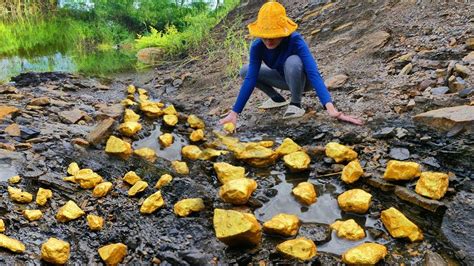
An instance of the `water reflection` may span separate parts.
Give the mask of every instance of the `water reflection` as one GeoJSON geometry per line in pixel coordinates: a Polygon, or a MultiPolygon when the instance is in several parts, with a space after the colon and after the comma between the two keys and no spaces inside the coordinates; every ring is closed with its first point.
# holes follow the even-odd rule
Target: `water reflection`
{"type": "Polygon", "coordinates": [[[0,162],[0,182],[7,181],[9,178],[18,174],[14,166],[10,164],[4,162],[0,162]]]}
{"type": "Polygon", "coordinates": [[[145,148],[146,147],[153,149],[156,153],[158,157],[163,158],[170,161],[178,160],[182,160],[181,151],[182,147],[189,144],[188,143],[187,139],[180,134],[174,134],[172,128],[168,128],[160,123],[156,123],[154,129],[152,130],[150,135],[140,140],[136,141],[132,144],[133,149],[145,148]],[[164,133],[170,133],[174,136],[174,141],[172,145],[168,147],[164,148],[160,145],[158,137],[164,133]]]}

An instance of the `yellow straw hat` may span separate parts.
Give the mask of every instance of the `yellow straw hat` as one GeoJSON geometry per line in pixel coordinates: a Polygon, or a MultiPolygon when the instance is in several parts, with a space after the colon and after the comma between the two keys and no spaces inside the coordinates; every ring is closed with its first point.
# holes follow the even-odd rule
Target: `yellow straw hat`
{"type": "Polygon", "coordinates": [[[275,1],[271,1],[264,4],[260,9],[258,15],[257,21],[250,23],[248,26],[249,31],[251,36],[262,38],[274,38],[287,37],[297,29],[298,25],[286,16],[286,11],[283,5],[275,1]]]}

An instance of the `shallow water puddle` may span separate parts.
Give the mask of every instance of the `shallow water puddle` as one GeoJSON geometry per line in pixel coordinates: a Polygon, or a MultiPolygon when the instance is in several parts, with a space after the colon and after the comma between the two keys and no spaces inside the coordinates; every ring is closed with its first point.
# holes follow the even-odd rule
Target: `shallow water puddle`
{"type": "Polygon", "coordinates": [[[173,133],[173,129],[162,128],[162,123],[155,123],[155,128],[152,130],[150,135],[143,138],[139,140],[134,142],[132,146],[134,150],[136,149],[148,147],[154,150],[159,158],[163,158],[170,161],[178,160],[182,159],[181,151],[182,147],[189,144],[188,140],[181,134],[173,133]],[[164,133],[171,133],[174,138],[173,144],[165,148],[160,145],[158,137],[164,133]]]}
{"type": "Polygon", "coordinates": [[[8,181],[9,178],[18,174],[14,166],[10,164],[6,163],[0,162],[0,182],[7,181],[8,181]]]}

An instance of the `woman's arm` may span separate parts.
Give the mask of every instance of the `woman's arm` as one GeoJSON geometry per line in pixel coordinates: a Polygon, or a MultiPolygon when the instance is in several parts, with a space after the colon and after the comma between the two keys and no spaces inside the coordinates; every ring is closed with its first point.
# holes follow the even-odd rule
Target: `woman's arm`
{"type": "Polygon", "coordinates": [[[245,78],[241,87],[237,98],[232,110],[225,118],[220,120],[220,123],[223,124],[230,122],[235,125],[237,121],[238,114],[241,113],[252,93],[255,87],[260,69],[262,59],[259,45],[256,42],[252,44],[250,51],[249,67],[245,78]]]}
{"type": "Polygon", "coordinates": [[[354,124],[361,125],[364,123],[361,120],[344,114],[336,109],[332,102],[331,96],[319,72],[317,64],[307,45],[301,36],[297,34],[295,41],[296,48],[298,56],[301,58],[307,77],[314,89],[321,103],[327,111],[330,116],[340,120],[349,122],[354,124]]]}

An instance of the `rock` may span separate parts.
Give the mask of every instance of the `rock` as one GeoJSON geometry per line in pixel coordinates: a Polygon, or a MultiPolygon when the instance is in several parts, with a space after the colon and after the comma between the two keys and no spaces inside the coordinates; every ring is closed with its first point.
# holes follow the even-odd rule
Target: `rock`
{"type": "Polygon", "coordinates": [[[214,212],[213,222],[216,235],[218,239],[227,245],[232,246],[253,246],[259,244],[262,236],[261,227],[254,215],[231,210],[215,209],[214,212]]]}
{"type": "Polygon", "coordinates": [[[440,168],[441,166],[440,167],[438,160],[437,162],[436,158],[432,157],[429,157],[425,158],[422,162],[422,163],[436,168],[440,168]]]}
{"type": "Polygon", "coordinates": [[[237,179],[231,180],[227,182],[221,187],[219,191],[219,195],[225,202],[234,204],[239,205],[246,204],[250,197],[257,187],[257,183],[254,180],[246,178],[237,179]]]}
{"type": "Polygon", "coordinates": [[[21,136],[21,131],[19,125],[15,123],[8,125],[4,130],[4,132],[8,134],[8,135],[13,137],[17,137],[21,136]]]}
{"type": "Polygon", "coordinates": [[[392,137],[395,135],[395,131],[394,133],[395,128],[393,127],[385,127],[381,129],[373,134],[373,137],[379,139],[391,138],[392,137]]]}
{"type": "Polygon", "coordinates": [[[416,103],[414,99],[410,99],[406,106],[408,107],[406,108],[412,109],[416,104],[416,103]]]}
{"type": "Polygon", "coordinates": [[[343,168],[341,177],[342,181],[348,184],[354,183],[355,182],[362,176],[364,172],[358,160],[353,160],[343,168]]]}
{"type": "Polygon", "coordinates": [[[283,158],[285,165],[293,172],[297,172],[304,171],[308,169],[311,161],[311,158],[303,151],[298,151],[285,155],[283,158]]]}
{"type": "Polygon", "coordinates": [[[173,208],[174,212],[177,216],[184,217],[188,216],[189,215],[193,212],[197,212],[201,211],[205,209],[204,201],[200,198],[190,198],[188,199],[184,199],[179,201],[175,204],[173,208]]]}
{"type": "Polygon", "coordinates": [[[437,109],[414,116],[413,119],[415,122],[419,123],[444,131],[448,131],[458,124],[462,124],[465,125],[468,131],[474,131],[474,106],[464,105],[460,106],[437,109]]]}
{"type": "Polygon", "coordinates": [[[178,88],[182,85],[183,81],[182,79],[175,79],[172,83],[173,87],[174,87],[178,88]]]}
{"type": "Polygon", "coordinates": [[[40,131],[35,129],[30,128],[22,126],[23,127],[20,127],[21,136],[20,137],[25,140],[30,140],[31,138],[31,143],[34,143],[32,139],[37,137],[40,135],[40,131]]]}
{"type": "Polygon", "coordinates": [[[128,192],[128,196],[134,196],[139,193],[144,191],[148,186],[148,183],[140,180],[141,181],[138,181],[130,188],[128,192]]]}
{"type": "Polygon", "coordinates": [[[451,92],[458,92],[466,88],[466,82],[460,77],[451,76],[448,80],[448,87],[449,87],[451,92]]]}
{"type": "Polygon", "coordinates": [[[438,87],[431,89],[431,94],[434,95],[442,95],[446,94],[449,90],[449,88],[445,86],[441,86],[443,87],[438,87]]]}
{"type": "Polygon", "coordinates": [[[421,207],[432,212],[437,212],[446,208],[446,206],[441,202],[436,200],[428,199],[404,187],[398,186],[396,186],[394,192],[397,197],[403,200],[404,200],[421,207]]]}
{"type": "Polygon", "coordinates": [[[345,161],[351,161],[357,158],[358,154],[354,151],[348,147],[335,142],[331,142],[327,144],[326,144],[325,148],[326,148],[325,152],[327,156],[335,160],[337,163],[345,161]]]}
{"type": "Polygon", "coordinates": [[[106,196],[110,190],[111,190],[113,185],[112,184],[111,182],[103,182],[99,184],[93,189],[92,194],[93,196],[98,198],[106,196]]]}
{"type": "Polygon", "coordinates": [[[367,212],[370,206],[372,195],[368,193],[361,189],[351,189],[339,195],[337,199],[339,207],[346,212],[351,212],[358,213],[362,214],[367,212]]]}
{"type": "Polygon", "coordinates": [[[390,160],[387,165],[384,175],[385,180],[393,181],[406,180],[411,180],[421,175],[421,168],[419,164],[414,162],[403,162],[395,160],[390,160]]]}
{"type": "Polygon", "coordinates": [[[302,237],[294,239],[285,241],[286,242],[281,243],[276,247],[277,251],[281,253],[285,256],[292,258],[296,258],[303,261],[309,260],[316,256],[317,250],[316,246],[312,240],[302,237]]]}
{"type": "Polygon", "coordinates": [[[436,172],[421,172],[420,178],[417,182],[415,191],[419,194],[430,198],[438,200],[442,198],[445,194],[448,188],[449,182],[448,174],[436,172]]]}
{"type": "Polygon", "coordinates": [[[165,186],[169,184],[173,179],[173,177],[172,176],[168,174],[163,174],[165,175],[161,175],[161,176],[155,185],[156,190],[157,189],[160,189],[165,186]]]}
{"type": "Polygon", "coordinates": [[[409,158],[410,157],[410,153],[408,149],[404,148],[391,148],[390,151],[389,156],[394,159],[397,160],[405,160],[409,158]]]}
{"type": "Polygon", "coordinates": [[[331,240],[331,230],[329,226],[325,224],[311,223],[303,223],[300,227],[298,235],[310,239],[319,244],[327,242],[331,240]]]}
{"type": "Polygon", "coordinates": [[[474,63],[474,52],[471,52],[463,58],[463,61],[471,64],[474,63]]]}
{"type": "MultiPolygon", "coordinates": [[[[165,205],[164,199],[163,199],[160,191],[158,191],[146,198],[140,208],[140,213],[145,214],[150,214],[154,212],[165,205]]],[[[141,181],[140,181],[138,182],[143,182],[141,181]]]]}
{"type": "Polygon", "coordinates": [[[458,251],[459,256],[466,265],[474,265],[474,250],[472,247],[472,243],[474,243],[474,236],[471,232],[474,227],[474,194],[466,191],[459,191],[452,200],[443,217],[441,228],[442,236],[447,240],[447,244],[451,246],[458,251]]]}
{"type": "Polygon", "coordinates": [[[399,73],[399,75],[407,75],[411,72],[413,67],[412,63],[408,63],[410,64],[405,65],[399,73]]]}
{"type": "Polygon", "coordinates": [[[310,205],[316,202],[317,200],[317,194],[313,184],[312,184],[308,182],[302,182],[297,185],[297,186],[293,188],[292,192],[296,199],[300,202],[306,205],[310,205]]]}
{"type": "Polygon", "coordinates": [[[64,241],[54,238],[49,238],[46,242],[41,245],[41,259],[47,262],[54,264],[66,264],[69,259],[70,253],[70,244],[64,241]]]}
{"type": "Polygon", "coordinates": [[[103,228],[104,224],[104,219],[101,217],[96,215],[88,214],[86,218],[88,226],[91,231],[99,231],[103,228]]]}
{"type": "Polygon", "coordinates": [[[38,97],[40,98],[35,98],[30,101],[29,104],[29,105],[34,106],[42,106],[49,105],[50,103],[50,99],[47,97],[38,97]]]}
{"type": "Polygon", "coordinates": [[[18,253],[23,253],[25,250],[26,249],[24,244],[21,242],[17,240],[6,236],[7,235],[1,234],[0,235],[0,247],[5,248],[13,252],[18,253]]]}
{"type": "Polygon", "coordinates": [[[77,219],[84,215],[85,215],[85,213],[75,202],[70,200],[62,207],[58,210],[58,212],[55,217],[60,222],[66,222],[77,219]]]}
{"type": "Polygon", "coordinates": [[[38,178],[38,182],[43,185],[47,187],[52,187],[57,189],[61,191],[62,193],[71,195],[75,193],[78,189],[73,185],[65,182],[60,178],[53,176],[49,174],[44,174],[46,175],[42,175],[38,178]]]}
{"type": "Polygon", "coordinates": [[[107,265],[117,265],[122,262],[124,258],[127,254],[127,247],[125,244],[121,243],[116,243],[114,244],[110,244],[102,247],[98,249],[98,252],[101,258],[105,263],[107,265]]]}
{"type": "Polygon", "coordinates": [[[400,139],[406,136],[408,132],[409,131],[403,128],[396,128],[396,137],[400,139]]]}
{"type": "Polygon", "coordinates": [[[116,119],[122,115],[124,111],[124,109],[123,105],[119,103],[120,104],[114,104],[110,105],[106,104],[101,104],[97,105],[98,111],[97,118],[101,120],[102,119],[111,118],[116,119]]]}
{"type": "Polygon", "coordinates": [[[0,120],[1,120],[8,115],[13,114],[18,112],[19,110],[18,108],[10,106],[0,105],[0,120]]]}
{"type": "Polygon", "coordinates": [[[71,140],[71,142],[72,144],[81,146],[86,147],[90,145],[90,144],[87,140],[80,138],[75,138],[71,140]]]}
{"type": "Polygon", "coordinates": [[[467,38],[465,42],[466,48],[470,50],[474,50],[474,37],[470,37],[472,38],[467,38]]]}
{"type": "Polygon", "coordinates": [[[471,72],[468,67],[465,66],[460,64],[456,64],[454,68],[454,71],[460,76],[464,78],[470,76],[471,72]]]}
{"type": "Polygon", "coordinates": [[[458,92],[458,96],[462,98],[466,98],[472,95],[474,95],[474,87],[470,88],[467,88],[462,90],[458,92]]]}
{"type": "Polygon", "coordinates": [[[346,251],[342,255],[342,261],[347,264],[352,265],[375,265],[387,255],[387,248],[381,244],[373,243],[364,243],[357,246],[346,251]]]}
{"type": "Polygon", "coordinates": [[[448,263],[444,260],[442,256],[435,252],[429,251],[427,251],[424,256],[423,266],[448,266],[448,263]]]}
{"type": "Polygon", "coordinates": [[[408,238],[411,242],[423,240],[423,235],[422,231],[399,211],[392,207],[381,212],[381,219],[384,225],[389,232],[392,237],[397,238],[408,238]]]}
{"type": "Polygon", "coordinates": [[[75,109],[68,111],[63,111],[59,113],[58,114],[62,121],[66,122],[64,123],[74,124],[84,117],[85,113],[79,109],[75,108],[77,109],[75,109]]]}
{"type": "Polygon", "coordinates": [[[295,236],[298,232],[300,224],[299,218],[295,215],[282,213],[277,215],[276,215],[267,221],[263,224],[263,229],[266,233],[270,234],[274,234],[281,235],[286,237],[295,236]]]}
{"type": "Polygon", "coordinates": [[[348,76],[343,74],[338,74],[340,75],[336,75],[329,78],[325,81],[326,87],[329,89],[334,89],[342,87],[347,81],[349,77],[348,76]]]}
{"type": "Polygon", "coordinates": [[[48,199],[52,198],[53,195],[51,190],[50,189],[46,189],[40,188],[39,189],[36,196],[36,202],[39,206],[43,206],[47,204],[48,199]]]}
{"type": "Polygon", "coordinates": [[[138,60],[143,63],[150,65],[154,65],[160,62],[164,58],[165,52],[163,49],[155,47],[151,47],[149,48],[145,48],[138,51],[136,55],[138,60]]]}
{"type": "Polygon", "coordinates": [[[390,37],[389,33],[385,31],[378,31],[376,32],[371,34],[365,37],[364,44],[361,46],[370,50],[368,51],[376,51],[387,43],[390,37]]]}
{"type": "Polygon", "coordinates": [[[366,183],[381,190],[385,192],[392,191],[394,191],[396,186],[395,185],[384,180],[378,177],[370,177],[362,179],[366,182],[366,183]]]}
{"type": "Polygon", "coordinates": [[[350,220],[341,221],[337,221],[331,224],[330,227],[331,229],[336,231],[338,237],[343,238],[350,240],[357,240],[361,239],[365,237],[365,232],[363,228],[352,219],[348,219],[350,220]]]}

